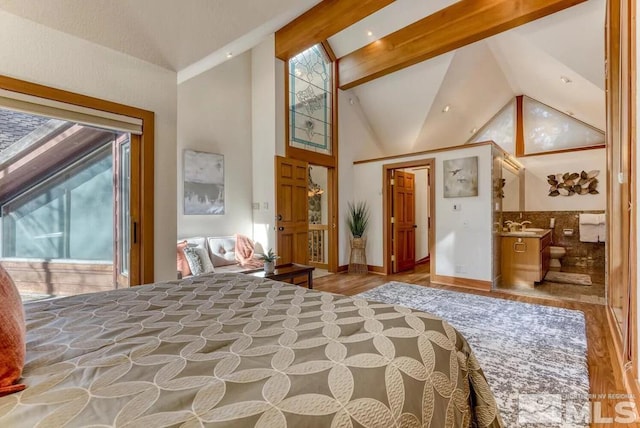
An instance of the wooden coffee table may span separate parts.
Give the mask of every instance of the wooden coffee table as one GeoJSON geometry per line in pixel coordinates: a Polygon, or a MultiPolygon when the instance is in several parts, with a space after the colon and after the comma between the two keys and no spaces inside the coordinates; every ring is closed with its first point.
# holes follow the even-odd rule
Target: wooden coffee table
{"type": "Polygon", "coordinates": [[[243,273],[261,278],[265,278],[280,281],[305,276],[307,277],[307,284],[309,289],[313,289],[313,273],[314,267],[300,264],[289,263],[275,267],[275,272],[267,274],[263,269],[250,270],[243,273]]]}

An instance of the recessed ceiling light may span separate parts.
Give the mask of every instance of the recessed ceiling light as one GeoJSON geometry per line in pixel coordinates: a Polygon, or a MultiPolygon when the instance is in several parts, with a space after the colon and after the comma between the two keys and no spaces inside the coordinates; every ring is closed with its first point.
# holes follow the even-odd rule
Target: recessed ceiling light
{"type": "Polygon", "coordinates": [[[367,30],[367,36],[371,37],[372,35],[373,37],[373,32],[369,30],[368,32],[367,30]]]}
{"type": "Polygon", "coordinates": [[[477,128],[473,128],[470,132],[471,134],[475,134],[477,132],[477,128]]]}
{"type": "Polygon", "coordinates": [[[226,55],[227,58],[231,58],[233,55],[233,53],[232,52],[228,52],[226,55]]]}
{"type": "Polygon", "coordinates": [[[572,82],[573,81],[569,78],[565,76],[561,76],[560,79],[563,83],[567,84],[572,82]]]}
{"type": "Polygon", "coordinates": [[[447,112],[449,112],[451,107],[449,106],[451,105],[446,105],[443,109],[442,111],[446,113],[447,112]]]}

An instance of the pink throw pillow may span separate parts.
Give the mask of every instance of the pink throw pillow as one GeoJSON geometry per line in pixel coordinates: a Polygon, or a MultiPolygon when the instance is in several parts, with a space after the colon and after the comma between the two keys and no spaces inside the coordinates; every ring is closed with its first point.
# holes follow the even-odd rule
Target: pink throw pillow
{"type": "Polygon", "coordinates": [[[187,240],[184,241],[177,244],[177,270],[182,273],[182,277],[191,275],[191,271],[188,263],[184,254],[184,250],[188,245],[187,240]]]}
{"type": "Polygon", "coordinates": [[[11,278],[4,268],[0,265],[0,302],[2,302],[2,309],[0,313],[0,397],[6,395],[23,390],[27,386],[16,383],[20,379],[25,362],[26,348],[26,333],[24,309],[20,295],[11,278]]]}

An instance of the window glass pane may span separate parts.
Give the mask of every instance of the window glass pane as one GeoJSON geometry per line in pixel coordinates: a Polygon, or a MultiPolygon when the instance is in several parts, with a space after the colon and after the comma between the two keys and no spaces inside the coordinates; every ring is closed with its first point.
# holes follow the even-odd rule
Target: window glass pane
{"type": "Polygon", "coordinates": [[[499,145],[502,149],[511,154],[515,154],[515,127],[516,105],[515,100],[510,102],[501,110],[468,142],[470,143],[492,141],[499,145]]]}
{"type": "Polygon", "coordinates": [[[332,130],[332,67],[321,45],[315,45],[289,60],[289,94],[290,146],[330,155],[332,150],[331,134],[332,130]]]}
{"type": "Polygon", "coordinates": [[[2,257],[113,261],[113,177],[111,144],[108,145],[86,156],[74,165],[59,172],[41,184],[25,192],[21,196],[2,206],[3,229],[2,238],[2,257]]]}
{"type": "Polygon", "coordinates": [[[523,96],[523,118],[525,154],[529,154],[600,145],[605,144],[605,137],[604,133],[564,113],[530,98],[523,96]]]}

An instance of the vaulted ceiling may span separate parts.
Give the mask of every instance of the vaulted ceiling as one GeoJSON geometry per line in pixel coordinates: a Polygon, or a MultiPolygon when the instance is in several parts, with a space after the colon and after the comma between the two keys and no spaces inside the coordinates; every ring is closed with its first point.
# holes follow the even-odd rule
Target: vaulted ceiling
{"type": "MultiPolygon", "coordinates": [[[[600,129],[605,129],[604,46],[605,0],[590,0],[581,4],[498,35],[361,85],[346,91],[346,95],[357,100],[382,146],[385,154],[397,154],[463,144],[510,100],[519,95],[527,95],[600,129]],[[571,83],[563,83],[562,77],[568,78],[571,83]]],[[[328,40],[339,57],[367,44],[367,31],[379,37],[404,26],[408,18],[401,12],[387,14],[389,9],[401,2],[395,2],[328,40]]],[[[407,0],[403,3],[416,21],[424,13],[431,13],[423,2],[407,0]]],[[[455,2],[439,0],[438,8],[444,7],[455,2]]]]}
{"type": "Polygon", "coordinates": [[[130,55],[175,71],[181,70],[215,51],[233,46],[233,42],[258,29],[263,37],[275,31],[321,0],[91,0],[0,0],[0,9],[55,29],[130,55]]]}
{"type": "MultiPolygon", "coordinates": [[[[604,60],[604,27],[606,0],[589,0],[576,6],[345,91],[346,95],[358,105],[386,154],[395,154],[461,144],[467,141],[475,128],[480,128],[514,96],[523,94],[550,105],[600,129],[605,127],[604,60]],[[563,83],[561,77],[567,77],[571,83],[563,83]]],[[[0,8],[40,23],[176,71],[183,71],[216,54],[225,61],[226,52],[250,48],[250,41],[255,43],[316,4],[319,0],[132,0],[19,0],[0,0],[0,8]]],[[[339,58],[456,2],[452,0],[397,0],[330,38],[329,43],[339,58]]]]}

